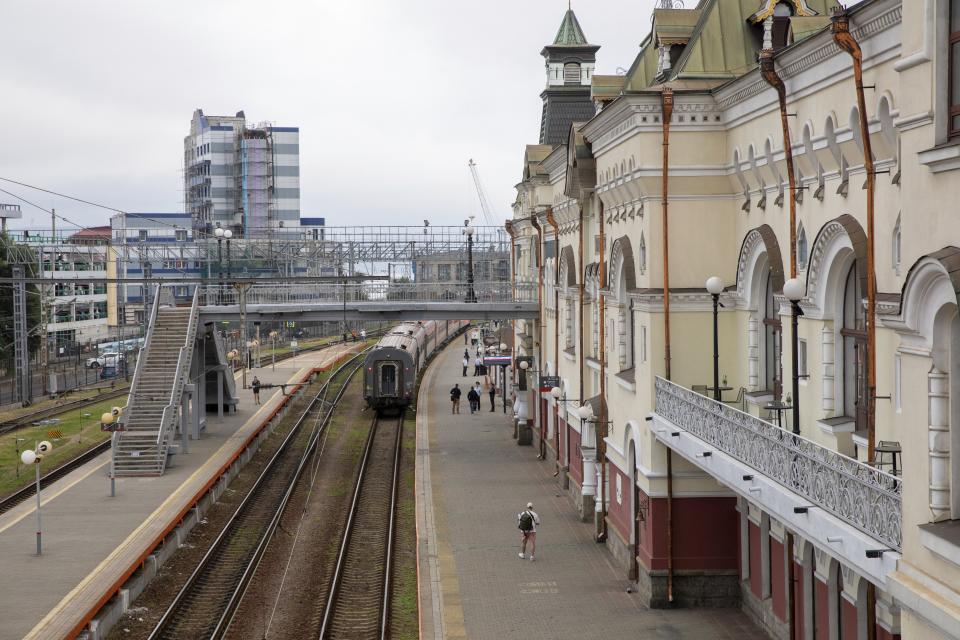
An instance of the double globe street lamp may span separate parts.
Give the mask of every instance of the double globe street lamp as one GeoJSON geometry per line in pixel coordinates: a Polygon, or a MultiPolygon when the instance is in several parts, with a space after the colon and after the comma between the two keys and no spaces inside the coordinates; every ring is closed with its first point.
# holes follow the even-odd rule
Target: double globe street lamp
{"type": "Polygon", "coordinates": [[[34,465],[36,472],[36,487],[35,489],[37,504],[36,508],[37,514],[36,548],[38,556],[42,554],[42,532],[41,509],[41,475],[40,468],[41,462],[44,456],[52,451],[52,444],[47,441],[41,441],[36,446],[35,450],[27,449],[20,453],[20,461],[25,465],[34,465]]]}
{"type": "Polygon", "coordinates": [[[792,361],[792,413],[793,423],[792,432],[798,436],[800,432],[799,391],[799,381],[800,377],[799,364],[798,318],[802,313],[799,303],[805,295],[805,283],[798,278],[791,278],[784,283],[783,294],[791,302],[791,339],[792,361]]]}
{"type": "Polygon", "coordinates": [[[725,288],[722,279],[716,276],[709,277],[705,284],[705,288],[712,297],[713,305],[713,383],[714,399],[719,402],[722,400],[719,376],[719,349],[718,326],[718,311],[720,306],[719,297],[725,288]]]}
{"type": "Polygon", "coordinates": [[[233,234],[231,230],[217,226],[214,231],[214,237],[216,238],[218,246],[218,262],[219,276],[220,294],[222,297],[222,291],[224,284],[223,278],[222,247],[223,240],[227,240],[228,264],[228,276],[229,278],[230,246],[230,240],[233,234]]]}
{"type": "Polygon", "coordinates": [[[464,232],[467,237],[468,269],[467,276],[467,290],[465,302],[470,303],[475,303],[478,301],[474,289],[474,275],[472,249],[473,243],[473,236],[476,230],[469,222],[465,227],[464,232]]]}

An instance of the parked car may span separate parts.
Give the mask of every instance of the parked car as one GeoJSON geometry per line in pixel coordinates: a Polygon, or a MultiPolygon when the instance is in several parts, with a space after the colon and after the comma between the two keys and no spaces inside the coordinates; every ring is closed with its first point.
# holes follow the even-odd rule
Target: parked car
{"type": "Polygon", "coordinates": [[[106,352],[95,357],[89,358],[86,361],[86,368],[101,368],[107,366],[112,366],[116,367],[118,363],[124,360],[125,356],[116,352],[106,352]]]}
{"type": "Polygon", "coordinates": [[[110,379],[114,379],[118,377],[119,373],[116,366],[108,365],[104,366],[100,369],[99,378],[102,380],[110,379]]]}

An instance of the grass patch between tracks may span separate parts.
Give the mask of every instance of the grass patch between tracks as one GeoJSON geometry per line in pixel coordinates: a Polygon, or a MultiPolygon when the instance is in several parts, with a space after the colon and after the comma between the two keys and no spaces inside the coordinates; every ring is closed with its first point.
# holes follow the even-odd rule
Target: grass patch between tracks
{"type": "Polygon", "coordinates": [[[123,406],[127,400],[121,397],[103,401],[93,405],[68,411],[56,417],[56,422],[46,419],[47,424],[38,424],[15,430],[0,436],[0,497],[8,495],[36,480],[34,469],[26,467],[19,461],[17,450],[32,449],[38,441],[47,440],[53,444],[53,452],[44,458],[40,473],[45,474],[90,448],[110,438],[110,433],[100,431],[100,416],[115,406],[123,406]]]}

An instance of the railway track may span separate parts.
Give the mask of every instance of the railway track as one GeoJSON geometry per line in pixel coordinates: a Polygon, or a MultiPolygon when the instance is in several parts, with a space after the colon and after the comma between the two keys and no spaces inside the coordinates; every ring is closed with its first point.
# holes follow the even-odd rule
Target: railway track
{"type": "Polygon", "coordinates": [[[150,635],[151,640],[182,638],[220,638],[225,633],[239,602],[267,547],[294,488],[344,392],[349,382],[362,366],[363,352],[340,366],[321,387],[300,416],[245,498],[150,635]]]}
{"type": "Polygon", "coordinates": [[[125,388],[100,394],[91,398],[58,403],[54,406],[22,415],[10,420],[0,422],[0,435],[13,430],[27,426],[35,422],[57,416],[67,412],[100,403],[106,400],[123,397],[129,394],[129,388],[125,388]]]}
{"type": "MultiPolygon", "coordinates": [[[[0,423],[0,434],[19,428],[25,427],[34,422],[115,398],[124,397],[129,394],[129,389],[125,388],[117,391],[103,394],[88,400],[80,400],[24,415],[14,420],[0,423]]],[[[50,471],[41,477],[41,490],[110,449],[111,440],[107,440],[94,446],[50,471]]],[[[32,482],[0,500],[0,515],[6,512],[35,495],[36,485],[32,482]]],[[[315,346],[296,353],[300,355],[327,348],[337,344],[343,344],[343,339],[315,346]]],[[[276,357],[277,363],[292,357],[294,353],[286,353],[276,357]]],[[[374,335],[380,332],[370,332],[374,335]]]]}
{"type": "Polygon", "coordinates": [[[323,612],[319,639],[383,639],[388,637],[388,629],[397,492],[402,444],[403,416],[402,412],[391,428],[381,428],[381,420],[375,416],[368,436],[351,502],[350,511],[344,531],[334,572],[323,612]]]}

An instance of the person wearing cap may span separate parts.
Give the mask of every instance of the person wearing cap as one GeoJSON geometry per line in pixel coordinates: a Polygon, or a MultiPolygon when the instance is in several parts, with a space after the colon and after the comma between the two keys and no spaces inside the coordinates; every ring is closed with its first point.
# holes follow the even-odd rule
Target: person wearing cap
{"type": "Polygon", "coordinates": [[[517,514],[518,523],[518,527],[521,531],[521,549],[518,555],[521,560],[525,559],[526,548],[529,540],[530,544],[530,562],[534,561],[536,541],[536,527],[541,523],[538,514],[534,511],[532,502],[528,502],[525,510],[517,514]]]}

